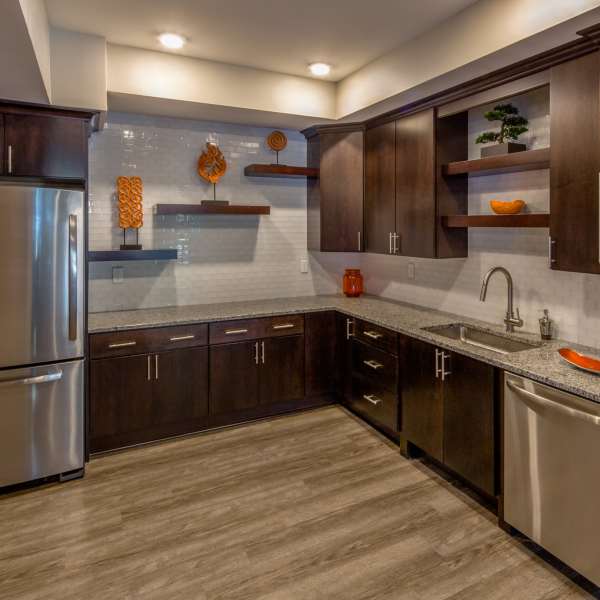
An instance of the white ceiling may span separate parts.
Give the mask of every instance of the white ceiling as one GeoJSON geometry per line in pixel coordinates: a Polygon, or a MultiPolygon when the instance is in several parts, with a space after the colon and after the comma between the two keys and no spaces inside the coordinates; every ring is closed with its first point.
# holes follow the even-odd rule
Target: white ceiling
{"type": "Polygon", "coordinates": [[[46,0],[50,23],[56,27],[104,36],[111,43],[156,50],[164,50],[157,40],[158,34],[166,31],[178,33],[188,38],[188,44],[178,53],[211,60],[260,68],[295,75],[308,76],[307,64],[316,61],[329,62],[333,67],[329,79],[337,81],[402,43],[433,27],[478,0],[184,0],[46,0]]]}

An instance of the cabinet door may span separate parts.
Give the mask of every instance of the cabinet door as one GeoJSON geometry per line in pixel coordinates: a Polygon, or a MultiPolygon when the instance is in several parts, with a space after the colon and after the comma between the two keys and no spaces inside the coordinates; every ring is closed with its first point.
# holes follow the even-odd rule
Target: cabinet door
{"type": "Polygon", "coordinates": [[[4,115],[0,114],[0,175],[5,175],[6,173],[5,154],[4,150],[5,146],[5,134],[4,119],[4,115]]]}
{"type": "Polygon", "coordinates": [[[87,127],[85,121],[77,118],[20,114],[6,114],[4,118],[5,122],[5,141],[7,156],[8,174],[25,177],[44,177],[64,179],[85,179],[87,169],[87,127]]]}
{"type": "Polygon", "coordinates": [[[305,341],[306,387],[306,396],[331,395],[335,394],[336,384],[335,371],[337,363],[336,314],[333,310],[328,312],[310,313],[305,314],[304,333],[305,341]]]}
{"type": "Polygon", "coordinates": [[[428,343],[413,339],[409,339],[406,343],[406,351],[402,382],[402,430],[406,439],[437,460],[443,461],[443,402],[440,383],[440,379],[436,378],[436,348],[428,343]]]}
{"type": "Polygon", "coordinates": [[[395,230],[398,235],[397,246],[399,254],[406,256],[431,258],[435,257],[436,202],[435,191],[435,143],[434,110],[430,109],[399,119],[396,123],[396,221],[395,230]]]}
{"type": "Polygon", "coordinates": [[[343,133],[325,133],[320,136],[320,174],[319,179],[320,207],[321,251],[348,252],[356,252],[362,250],[362,242],[363,218],[363,179],[364,151],[362,130],[343,133]]]}
{"type": "Polygon", "coordinates": [[[304,397],[304,336],[291,336],[289,337],[273,338],[261,340],[261,360],[259,380],[259,395],[261,404],[269,404],[296,400],[304,397]]]}
{"type": "Polygon", "coordinates": [[[396,152],[395,145],[396,127],[394,121],[366,130],[365,135],[365,239],[364,248],[365,252],[390,254],[390,233],[395,232],[395,196],[396,192],[395,185],[396,152]]]}
{"type": "Polygon", "coordinates": [[[258,375],[259,377],[258,350],[259,342],[243,342],[209,347],[209,368],[210,378],[209,411],[211,415],[231,413],[240,410],[248,409],[258,406],[259,400],[258,375]]]}
{"type": "Polygon", "coordinates": [[[491,495],[496,494],[496,446],[494,422],[495,408],[495,372],[494,367],[456,353],[452,353],[449,364],[446,360],[446,369],[451,371],[443,383],[444,409],[444,463],[451,469],[481,490],[491,495]]]}
{"type": "Polygon", "coordinates": [[[550,206],[551,268],[558,270],[592,273],[600,273],[599,252],[599,190],[600,152],[600,52],[595,52],[551,68],[550,92],[551,116],[550,179],[550,206]]]}
{"type": "Polygon", "coordinates": [[[352,340],[356,323],[354,318],[338,313],[336,315],[336,335],[337,357],[335,373],[336,385],[336,394],[341,402],[346,403],[351,400],[352,390],[352,383],[351,379],[352,367],[352,340]]]}
{"type": "Polygon", "coordinates": [[[153,421],[155,425],[175,424],[180,423],[184,424],[199,419],[208,415],[208,348],[189,348],[163,352],[152,356],[152,373],[154,380],[152,401],[153,407],[153,421]]]}
{"type": "Polygon", "coordinates": [[[150,426],[153,418],[152,405],[152,380],[150,357],[146,355],[103,359],[90,361],[90,402],[91,450],[102,450],[110,448],[102,439],[142,430],[150,426]]]}

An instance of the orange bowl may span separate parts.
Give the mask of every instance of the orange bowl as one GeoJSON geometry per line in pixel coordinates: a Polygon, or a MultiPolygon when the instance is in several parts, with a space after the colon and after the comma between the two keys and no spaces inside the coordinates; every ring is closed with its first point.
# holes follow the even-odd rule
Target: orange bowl
{"type": "Polygon", "coordinates": [[[520,213],[525,206],[526,203],[522,200],[504,201],[495,200],[491,200],[490,205],[495,214],[516,214],[520,213]]]}

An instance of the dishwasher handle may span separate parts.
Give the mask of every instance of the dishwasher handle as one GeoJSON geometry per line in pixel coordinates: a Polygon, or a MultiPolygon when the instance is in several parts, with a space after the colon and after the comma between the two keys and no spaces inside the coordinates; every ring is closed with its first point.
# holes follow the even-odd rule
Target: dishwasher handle
{"type": "Polygon", "coordinates": [[[575,408],[564,405],[529,391],[517,385],[508,379],[506,382],[507,387],[516,393],[523,396],[533,403],[556,411],[570,417],[576,418],[594,425],[600,425],[600,416],[575,408]]]}

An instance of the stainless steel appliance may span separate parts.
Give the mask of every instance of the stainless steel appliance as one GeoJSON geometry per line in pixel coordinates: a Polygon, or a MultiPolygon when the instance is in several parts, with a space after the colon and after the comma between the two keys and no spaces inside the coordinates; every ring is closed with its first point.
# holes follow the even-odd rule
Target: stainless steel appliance
{"type": "Polygon", "coordinates": [[[9,184],[0,186],[0,365],[0,487],[58,474],[62,475],[82,469],[84,464],[84,366],[84,192],[77,190],[9,184]]]}
{"type": "Polygon", "coordinates": [[[598,515],[600,500],[600,405],[513,374],[506,374],[504,402],[504,520],[594,583],[600,586],[600,553],[598,546],[600,535],[600,522],[598,515]]]}

